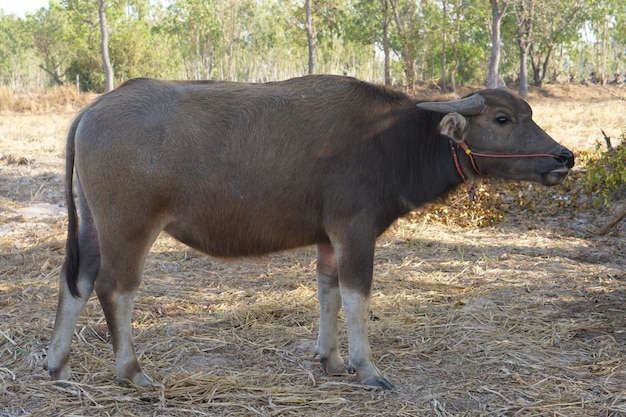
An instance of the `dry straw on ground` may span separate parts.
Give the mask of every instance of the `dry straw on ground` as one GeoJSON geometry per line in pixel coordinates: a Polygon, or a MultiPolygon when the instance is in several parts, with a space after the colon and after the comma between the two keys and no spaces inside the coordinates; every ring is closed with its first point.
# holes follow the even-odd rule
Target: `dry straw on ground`
{"type": "MultiPolygon", "coordinates": [[[[378,364],[398,388],[386,393],[357,385],[353,376],[326,377],[312,356],[317,328],[313,250],[304,249],[233,263],[207,258],[164,236],[154,244],[134,311],[135,342],[144,369],[165,387],[149,392],[116,386],[114,364],[102,310],[94,298],[88,304],[76,329],[71,359],[74,379],[65,388],[52,383],[42,368],[54,321],[57,277],[64,250],[65,215],[63,210],[62,179],[64,135],[72,113],[36,114],[0,113],[0,416],[44,415],[49,416],[338,415],[373,416],[616,416],[626,414],[626,326],[624,322],[626,228],[622,222],[605,238],[592,233],[606,214],[579,210],[572,180],[556,188],[488,183],[478,210],[468,206],[460,193],[446,203],[400,220],[378,242],[370,323],[371,345],[378,364]],[[461,227],[496,212],[499,224],[480,227],[461,227]]],[[[558,139],[576,149],[579,136],[558,139]]],[[[535,97],[533,105],[541,108],[547,99],[535,97]]],[[[344,353],[346,336],[344,327],[341,336],[344,353]]]]}

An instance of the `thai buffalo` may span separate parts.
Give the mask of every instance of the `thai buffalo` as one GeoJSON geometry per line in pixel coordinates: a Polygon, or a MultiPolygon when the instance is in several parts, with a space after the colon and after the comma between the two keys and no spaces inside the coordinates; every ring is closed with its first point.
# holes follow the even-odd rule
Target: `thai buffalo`
{"type": "Polygon", "coordinates": [[[502,89],[480,91],[466,98],[447,102],[418,102],[403,93],[346,77],[319,75],[263,84],[168,81],[133,79],[97,99],[77,116],[68,133],[66,153],[66,186],[68,221],[66,259],[61,270],[59,300],[55,325],[47,356],[47,369],[54,380],[70,379],[68,363],[71,340],[78,317],[94,287],[106,318],[115,355],[118,381],[149,388],[153,383],[139,365],[132,342],[131,312],[146,256],[161,230],[197,250],[218,257],[244,257],[310,245],[317,245],[317,277],[320,318],[316,354],[328,375],[355,372],[360,383],[390,389],[394,387],[372,362],[367,326],[376,239],[400,216],[464,183],[469,186],[484,175],[514,180],[527,180],[549,185],[561,183],[574,163],[572,152],[557,143],[532,121],[530,105],[502,89]],[[338,348],[338,313],[343,305],[348,324],[349,362],[346,366],[338,348]]]}

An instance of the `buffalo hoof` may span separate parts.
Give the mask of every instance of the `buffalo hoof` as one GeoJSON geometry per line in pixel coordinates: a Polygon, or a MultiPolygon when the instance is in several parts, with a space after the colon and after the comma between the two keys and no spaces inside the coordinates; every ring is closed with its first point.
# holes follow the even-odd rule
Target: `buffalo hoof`
{"type": "Polygon", "coordinates": [[[151,378],[147,376],[142,372],[138,372],[132,379],[128,378],[119,379],[118,382],[119,385],[125,387],[132,387],[141,389],[146,390],[159,390],[165,387],[164,385],[158,382],[156,382],[151,378]]]}
{"type": "Polygon", "coordinates": [[[70,379],[58,379],[53,376],[52,377],[53,381],[56,386],[63,388],[67,388],[71,387],[72,383],[68,380],[70,379]]]}
{"type": "Polygon", "coordinates": [[[360,373],[354,365],[350,364],[347,369],[350,374],[356,373],[360,383],[366,385],[381,388],[385,390],[392,390],[396,387],[376,369],[373,365],[370,369],[361,369],[360,373]],[[371,376],[364,376],[369,375],[371,376]]]}
{"type": "Polygon", "coordinates": [[[328,375],[334,376],[345,375],[349,370],[346,366],[343,360],[339,354],[321,355],[316,351],[314,358],[315,357],[319,356],[319,361],[322,368],[324,372],[328,375]]]}
{"type": "Polygon", "coordinates": [[[59,369],[53,367],[49,367],[47,361],[43,367],[49,374],[52,380],[57,381],[57,384],[61,386],[67,386],[68,384],[62,381],[69,381],[71,374],[68,366],[65,366],[59,369]]]}
{"type": "Polygon", "coordinates": [[[368,378],[365,380],[360,382],[363,384],[366,385],[380,388],[386,390],[391,390],[395,389],[395,386],[387,379],[381,376],[382,377],[374,377],[368,378]]]}

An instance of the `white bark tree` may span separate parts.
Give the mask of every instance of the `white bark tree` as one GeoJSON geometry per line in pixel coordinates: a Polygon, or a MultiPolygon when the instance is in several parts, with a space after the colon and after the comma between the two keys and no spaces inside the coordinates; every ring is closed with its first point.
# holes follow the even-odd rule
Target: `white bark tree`
{"type": "Polygon", "coordinates": [[[114,89],[114,75],[109,56],[108,39],[108,26],[106,20],[106,0],[100,0],[99,9],[99,17],[101,33],[101,52],[105,77],[105,92],[108,92],[114,89]]]}
{"type": "Polygon", "coordinates": [[[490,0],[492,12],[491,43],[492,43],[487,80],[486,84],[487,88],[497,88],[499,81],[499,69],[501,54],[501,26],[502,20],[506,13],[508,4],[506,1],[490,0]]]}

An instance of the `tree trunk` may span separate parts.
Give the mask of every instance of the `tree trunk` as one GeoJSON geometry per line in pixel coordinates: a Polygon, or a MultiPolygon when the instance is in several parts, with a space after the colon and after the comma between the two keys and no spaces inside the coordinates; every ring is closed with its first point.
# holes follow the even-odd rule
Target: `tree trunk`
{"type": "Polygon", "coordinates": [[[236,51],[235,46],[235,40],[237,17],[237,11],[238,5],[236,0],[231,3],[231,13],[229,49],[228,64],[228,79],[232,81],[236,79],[235,72],[235,65],[236,59],[235,55],[236,51]]]}
{"type": "Polygon", "coordinates": [[[450,79],[451,91],[456,92],[457,85],[456,84],[456,77],[459,66],[460,68],[460,63],[458,53],[458,43],[460,39],[461,29],[461,24],[462,14],[461,10],[464,9],[463,0],[457,0],[455,7],[456,7],[456,25],[452,47],[454,63],[449,75],[450,79]]]}
{"type": "Polygon", "coordinates": [[[442,91],[446,92],[447,88],[447,81],[446,83],[447,76],[446,72],[447,60],[447,53],[446,55],[447,46],[446,44],[447,38],[446,34],[447,30],[447,7],[446,0],[442,0],[442,82],[441,80],[442,87],[442,91]]]}
{"type": "Polygon", "coordinates": [[[113,69],[109,58],[108,41],[108,29],[105,12],[106,8],[106,0],[100,0],[99,11],[99,17],[101,32],[101,51],[105,77],[105,93],[114,89],[114,79],[113,69]]]}
{"type": "Polygon", "coordinates": [[[520,63],[519,86],[519,95],[523,97],[528,96],[528,80],[527,61],[528,51],[526,47],[520,46],[520,63]]]}
{"type": "Polygon", "coordinates": [[[39,69],[40,68],[48,74],[58,86],[59,86],[63,85],[63,81],[58,73],[56,66],[51,66],[55,69],[51,70],[42,65],[39,65],[39,69]]]}
{"type": "Polygon", "coordinates": [[[414,88],[416,75],[415,68],[415,62],[409,43],[408,36],[399,16],[396,0],[389,0],[392,6],[394,17],[402,43],[402,56],[404,64],[404,69],[407,85],[410,89],[414,88]]]}
{"type": "Polygon", "coordinates": [[[456,79],[457,72],[460,65],[459,59],[458,56],[458,48],[455,40],[455,42],[453,45],[453,50],[454,64],[450,72],[450,88],[451,92],[455,93],[457,88],[456,79]]]}
{"type": "Polygon", "coordinates": [[[532,46],[533,40],[533,30],[534,8],[533,0],[521,0],[519,6],[519,10],[516,11],[518,42],[520,54],[519,94],[523,97],[527,96],[528,92],[528,73],[527,64],[529,52],[532,46]]]}
{"type": "Polygon", "coordinates": [[[609,16],[605,15],[603,19],[602,25],[600,47],[601,48],[599,61],[600,67],[598,72],[599,74],[599,81],[600,85],[604,85],[606,83],[607,75],[607,63],[608,51],[610,42],[609,37],[609,16]]]}
{"type": "Polygon", "coordinates": [[[308,46],[308,74],[314,74],[315,70],[315,39],[313,27],[312,6],[312,0],[306,0],[306,20],[305,25],[307,34],[308,46]]]}
{"type": "Polygon", "coordinates": [[[390,44],[388,30],[388,5],[387,0],[382,0],[383,24],[383,41],[384,63],[384,79],[385,85],[391,85],[392,81],[391,79],[390,60],[390,44]]]}
{"type": "Polygon", "coordinates": [[[548,72],[548,68],[550,60],[552,55],[553,49],[553,47],[550,47],[546,53],[546,56],[542,64],[541,81],[542,83],[545,79],[548,72]]]}
{"type": "Polygon", "coordinates": [[[530,54],[529,53],[530,57],[531,66],[533,74],[533,85],[537,87],[541,87],[542,85],[541,73],[541,69],[538,63],[535,62],[535,58],[533,55],[532,49],[531,47],[530,54]]]}
{"type": "Polygon", "coordinates": [[[498,0],[490,0],[492,12],[492,22],[491,41],[492,45],[487,80],[487,88],[497,88],[499,79],[499,67],[501,56],[501,23],[507,8],[507,2],[502,2],[498,5],[498,0]]]}
{"type": "Polygon", "coordinates": [[[553,51],[553,47],[548,47],[548,48],[542,62],[542,56],[535,56],[532,46],[529,50],[529,54],[533,72],[533,82],[536,87],[541,87],[545,79],[548,69],[549,62],[553,51]]]}

